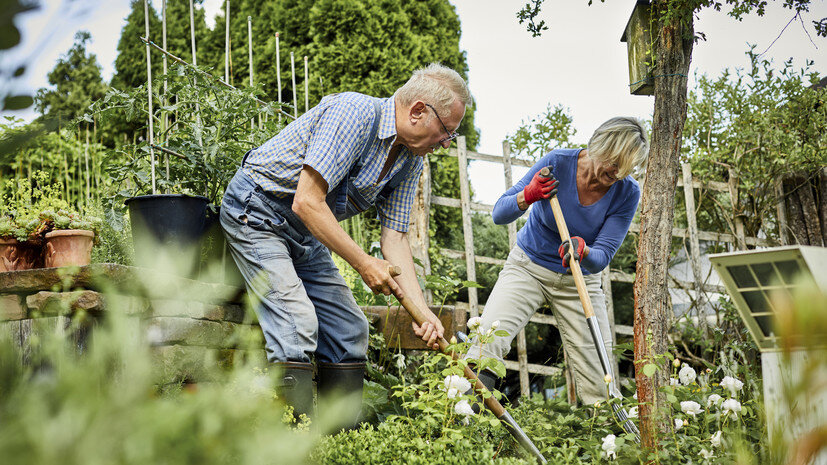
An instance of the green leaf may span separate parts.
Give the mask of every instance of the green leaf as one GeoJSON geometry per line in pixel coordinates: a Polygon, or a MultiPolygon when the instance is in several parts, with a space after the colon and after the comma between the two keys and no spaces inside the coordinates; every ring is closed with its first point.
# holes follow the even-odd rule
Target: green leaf
{"type": "Polygon", "coordinates": [[[658,366],[654,364],[648,363],[650,364],[646,364],[643,368],[643,371],[644,375],[648,377],[652,377],[658,369],[658,366]]]}

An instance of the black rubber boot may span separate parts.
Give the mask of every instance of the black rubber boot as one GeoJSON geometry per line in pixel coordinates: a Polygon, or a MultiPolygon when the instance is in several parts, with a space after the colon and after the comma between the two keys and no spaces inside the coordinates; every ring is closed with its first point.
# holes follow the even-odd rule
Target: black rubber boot
{"type": "Polygon", "coordinates": [[[344,410],[333,423],[332,427],[334,431],[345,429],[353,429],[357,427],[360,420],[362,400],[362,394],[366,369],[366,362],[335,363],[317,362],[317,382],[320,405],[328,405],[341,399],[344,405],[344,410]]]}
{"type": "Polygon", "coordinates": [[[293,407],[294,411],[294,417],[299,423],[301,415],[306,415],[310,420],[314,417],[313,412],[314,398],[313,367],[311,363],[297,362],[275,362],[276,369],[281,370],[281,381],[277,387],[277,394],[284,399],[285,403],[293,407]]]}
{"type": "MultiPolygon", "coordinates": [[[[486,370],[482,370],[478,375],[479,379],[482,383],[489,391],[493,391],[497,383],[498,378],[495,374],[490,371],[486,370]]],[[[480,410],[479,404],[472,404],[472,409],[476,415],[480,410]]],[[[473,386],[467,393],[466,391],[466,395],[474,395],[474,390],[473,386]]],[[[483,403],[483,398],[480,396],[478,396],[479,403],[483,403]]]]}

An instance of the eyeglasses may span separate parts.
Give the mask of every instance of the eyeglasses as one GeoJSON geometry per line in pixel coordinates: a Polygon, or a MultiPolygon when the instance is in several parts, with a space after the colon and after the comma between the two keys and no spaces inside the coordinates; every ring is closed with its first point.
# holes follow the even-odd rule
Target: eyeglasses
{"type": "Polygon", "coordinates": [[[431,104],[425,103],[425,105],[431,109],[434,113],[442,126],[448,137],[441,139],[439,142],[440,146],[446,142],[449,142],[455,139],[459,136],[459,132],[450,132],[447,128],[436,110],[431,104]]]}

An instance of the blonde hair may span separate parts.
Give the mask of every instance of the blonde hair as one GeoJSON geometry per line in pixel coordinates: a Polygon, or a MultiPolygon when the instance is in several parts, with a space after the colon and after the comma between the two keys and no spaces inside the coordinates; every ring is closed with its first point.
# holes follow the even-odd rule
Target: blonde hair
{"type": "Polygon", "coordinates": [[[417,100],[422,100],[434,106],[442,117],[448,117],[451,113],[450,106],[456,100],[460,100],[466,107],[471,104],[472,98],[465,80],[454,70],[438,63],[432,63],[426,67],[417,69],[406,83],[396,91],[396,95],[402,104],[408,105],[417,100]]]}
{"type": "Polygon", "coordinates": [[[598,162],[616,164],[618,168],[617,179],[622,179],[631,174],[632,170],[643,163],[648,156],[649,146],[647,134],[640,120],[633,117],[616,117],[610,119],[597,128],[590,139],[588,145],[588,156],[598,162]]]}

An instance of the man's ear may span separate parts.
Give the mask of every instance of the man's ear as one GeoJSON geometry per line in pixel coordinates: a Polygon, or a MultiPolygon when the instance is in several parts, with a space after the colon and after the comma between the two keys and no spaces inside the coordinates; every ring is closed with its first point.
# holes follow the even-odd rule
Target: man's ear
{"type": "Polygon", "coordinates": [[[423,121],[426,116],[427,112],[427,108],[424,102],[417,100],[409,107],[409,117],[411,124],[415,124],[419,121],[423,121]]]}

